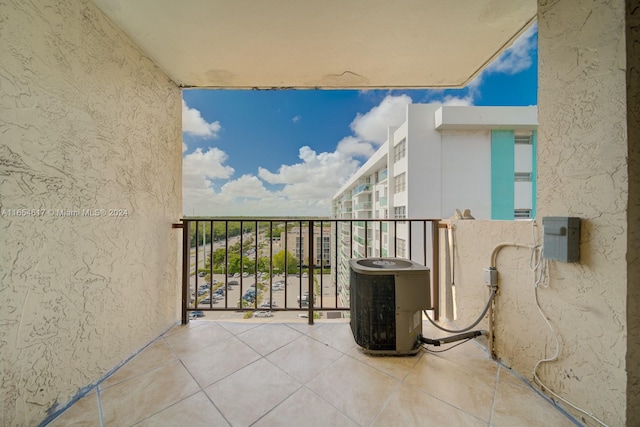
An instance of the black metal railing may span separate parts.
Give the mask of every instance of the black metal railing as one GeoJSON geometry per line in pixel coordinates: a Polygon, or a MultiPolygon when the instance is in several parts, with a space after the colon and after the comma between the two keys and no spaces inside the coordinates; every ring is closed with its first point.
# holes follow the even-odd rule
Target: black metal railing
{"type": "Polygon", "coordinates": [[[431,267],[431,287],[434,316],[438,317],[438,286],[433,285],[439,283],[438,238],[439,219],[336,219],[314,218],[245,218],[196,217],[183,219],[173,227],[183,229],[182,284],[182,322],[186,324],[192,315],[212,312],[243,313],[242,317],[255,316],[272,316],[282,312],[297,312],[312,325],[314,317],[324,313],[329,317],[349,311],[349,278],[348,259],[358,257],[397,257],[411,259],[431,267]]]}

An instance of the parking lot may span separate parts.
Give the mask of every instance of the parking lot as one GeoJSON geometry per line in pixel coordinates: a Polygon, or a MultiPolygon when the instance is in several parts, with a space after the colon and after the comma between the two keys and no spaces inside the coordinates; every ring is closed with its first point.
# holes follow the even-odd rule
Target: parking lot
{"type": "MultiPolygon", "coordinates": [[[[255,283],[256,275],[247,275],[243,277],[239,275],[227,277],[222,274],[213,274],[213,284],[210,288],[204,277],[192,276],[190,280],[191,307],[196,308],[195,300],[198,300],[197,309],[215,308],[220,309],[228,308],[233,309],[238,308],[243,295],[245,308],[255,308],[254,317],[276,317],[280,319],[290,319],[307,316],[305,311],[284,311],[285,308],[305,310],[308,306],[308,293],[309,279],[304,273],[301,278],[294,275],[276,275],[270,280],[267,274],[258,278],[259,288],[257,292],[257,301],[250,296],[256,293],[255,283]],[[213,298],[209,292],[209,289],[213,289],[213,298]]],[[[317,291],[314,306],[318,311],[322,308],[336,308],[335,288],[331,274],[315,275],[317,285],[316,289],[321,289],[321,295],[317,291]]],[[[205,317],[213,319],[244,319],[247,312],[232,310],[230,311],[203,311],[205,317]]]]}

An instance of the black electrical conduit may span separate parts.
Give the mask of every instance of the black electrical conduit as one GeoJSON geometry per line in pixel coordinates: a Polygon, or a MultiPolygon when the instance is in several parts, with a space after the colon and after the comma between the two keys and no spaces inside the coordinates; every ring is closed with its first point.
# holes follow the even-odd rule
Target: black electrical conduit
{"type": "Polygon", "coordinates": [[[486,331],[480,331],[472,331],[457,335],[436,339],[427,338],[420,336],[419,339],[420,342],[425,344],[437,346],[461,340],[470,339],[483,335],[487,333],[486,331]]]}

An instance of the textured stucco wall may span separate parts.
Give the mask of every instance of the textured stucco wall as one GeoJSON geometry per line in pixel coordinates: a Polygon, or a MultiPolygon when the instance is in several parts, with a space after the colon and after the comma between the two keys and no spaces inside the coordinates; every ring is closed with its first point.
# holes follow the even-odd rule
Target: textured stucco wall
{"type": "MultiPolygon", "coordinates": [[[[626,87],[626,74],[638,73],[627,62],[627,47],[625,37],[625,7],[635,2],[614,1],[571,2],[540,0],[539,5],[539,107],[537,220],[533,235],[541,237],[543,216],[575,216],[581,218],[580,263],[549,262],[549,287],[538,291],[541,307],[558,332],[562,346],[559,360],[541,365],[538,375],[551,389],[611,425],[638,425],[638,329],[638,175],[638,119],[637,84],[626,87]]],[[[528,249],[504,248],[497,257],[501,288],[494,308],[496,356],[532,383],[532,370],[537,360],[554,355],[556,342],[535,307],[528,249]]],[[[487,253],[494,243],[503,240],[530,245],[532,238],[531,222],[458,221],[456,234],[460,263],[456,269],[458,325],[463,326],[477,314],[486,291],[481,284],[481,269],[489,262],[487,253]]],[[[572,415],[588,425],[597,425],[594,421],[563,404],[572,415]]]]}
{"type": "Polygon", "coordinates": [[[628,233],[627,263],[628,285],[627,295],[628,327],[627,355],[626,359],[627,369],[627,425],[632,426],[640,425],[640,0],[627,1],[626,21],[627,97],[628,154],[629,158],[628,166],[629,180],[628,233]]]}
{"type": "Polygon", "coordinates": [[[0,206],[4,213],[0,217],[0,396],[0,425],[35,425],[175,323],[177,316],[179,280],[178,267],[179,232],[170,227],[181,215],[181,91],[90,2],[81,0],[40,0],[36,2],[11,1],[0,3],[0,206]],[[99,210],[100,217],[83,216],[82,209],[99,210]],[[106,216],[111,209],[127,210],[122,217],[106,216]],[[79,211],[77,217],[62,216],[57,210],[79,211]],[[21,208],[39,216],[18,216],[21,208]]]}
{"type": "MultiPolygon", "coordinates": [[[[447,308],[446,318],[453,320],[454,315],[451,302],[455,293],[456,311],[455,325],[460,327],[469,325],[480,315],[488,299],[490,291],[484,280],[484,269],[491,266],[491,255],[494,248],[500,243],[513,243],[523,245],[533,244],[532,221],[448,220],[453,229],[453,240],[449,236],[450,231],[441,230],[440,236],[441,254],[441,277],[450,282],[453,278],[455,290],[449,290],[444,286],[441,291],[441,306],[447,308]],[[449,241],[454,243],[453,258],[448,260],[444,250],[449,241]]],[[[498,319],[495,346],[500,350],[499,357],[503,354],[503,348],[511,347],[516,351],[524,346],[529,347],[544,347],[546,331],[542,328],[544,324],[542,320],[538,321],[533,302],[532,288],[533,274],[529,268],[530,252],[527,248],[506,247],[498,251],[497,266],[499,274],[499,292],[495,300],[494,318],[498,319]],[[537,330],[538,336],[529,343],[525,344],[514,335],[523,324],[529,324],[537,330]]],[[[486,317],[476,329],[489,329],[489,322],[486,317]]]]}
{"type": "Polygon", "coordinates": [[[628,186],[625,70],[626,64],[625,29],[625,0],[592,2],[539,2],[539,114],[538,167],[538,216],[575,216],[581,218],[580,263],[552,262],[550,266],[550,285],[541,301],[552,322],[556,324],[563,343],[563,351],[558,362],[545,365],[539,374],[549,386],[612,425],[624,425],[626,417],[626,377],[625,368],[627,324],[626,298],[629,281],[627,275],[628,186]]]}

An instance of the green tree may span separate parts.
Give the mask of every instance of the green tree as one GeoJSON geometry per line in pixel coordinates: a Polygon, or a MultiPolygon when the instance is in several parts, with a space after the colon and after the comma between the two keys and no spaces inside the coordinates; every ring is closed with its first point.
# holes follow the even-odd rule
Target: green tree
{"type": "Polygon", "coordinates": [[[280,238],[283,231],[282,227],[278,225],[274,225],[273,228],[265,233],[265,236],[269,238],[280,238]]]}
{"type": "Polygon", "coordinates": [[[276,270],[283,272],[286,270],[287,273],[292,273],[298,270],[299,260],[288,251],[283,250],[273,255],[273,265],[276,270]],[[285,270],[285,257],[286,259],[286,268],[285,270]]]}

